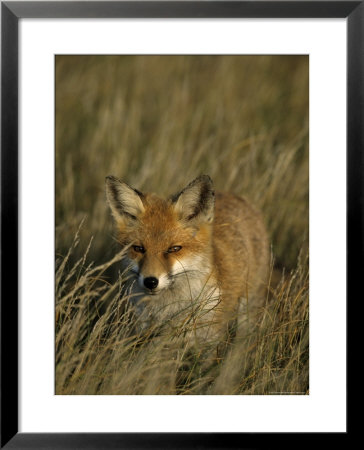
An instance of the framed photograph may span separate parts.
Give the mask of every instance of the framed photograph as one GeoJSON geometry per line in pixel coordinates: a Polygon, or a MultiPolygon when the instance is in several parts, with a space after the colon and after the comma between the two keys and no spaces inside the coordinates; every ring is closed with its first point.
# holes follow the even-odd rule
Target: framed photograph
{"type": "Polygon", "coordinates": [[[283,446],[292,445],[289,437],[309,439],[312,433],[334,433],[347,438],[347,300],[356,295],[362,270],[363,136],[363,2],[260,1],[32,2],[2,2],[1,231],[1,446],[7,448],[243,448],[260,446],[279,435],[283,446]]]}

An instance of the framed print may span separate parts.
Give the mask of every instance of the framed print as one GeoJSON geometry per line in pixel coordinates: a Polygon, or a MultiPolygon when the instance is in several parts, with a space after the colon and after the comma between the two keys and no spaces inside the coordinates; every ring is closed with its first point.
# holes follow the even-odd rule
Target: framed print
{"type": "Polygon", "coordinates": [[[339,437],[347,437],[346,304],[356,294],[362,268],[362,226],[363,10],[363,2],[243,2],[153,2],[8,2],[2,2],[1,295],[1,445],[6,448],[165,448],[236,448],[260,446],[277,436],[290,446],[290,436],[309,440],[311,433],[340,433],[339,437]]]}

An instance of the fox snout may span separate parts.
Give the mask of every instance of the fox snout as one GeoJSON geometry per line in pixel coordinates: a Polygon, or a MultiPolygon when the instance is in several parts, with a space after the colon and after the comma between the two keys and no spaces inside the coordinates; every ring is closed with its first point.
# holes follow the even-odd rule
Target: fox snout
{"type": "Polygon", "coordinates": [[[160,258],[155,255],[145,255],[138,261],[134,261],[134,271],[137,275],[138,279],[137,279],[139,287],[143,289],[146,293],[150,294],[156,294],[165,288],[169,286],[169,276],[168,267],[160,262],[160,258]]]}
{"type": "Polygon", "coordinates": [[[159,281],[157,278],[153,277],[146,277],[148,278],[144,278],[144,286],[148,289],[152,290],[156,288],[158,285],[159,281]]]}
{"type": "Polygon", "coordinates": [[[149,294],[156,294],[165,288],[168,288],[170,284],[168,274],[154,275],[156,274],[150,275],[143,275],[143,273],[138,273],[138,282],[139,286],[149,294]]]}

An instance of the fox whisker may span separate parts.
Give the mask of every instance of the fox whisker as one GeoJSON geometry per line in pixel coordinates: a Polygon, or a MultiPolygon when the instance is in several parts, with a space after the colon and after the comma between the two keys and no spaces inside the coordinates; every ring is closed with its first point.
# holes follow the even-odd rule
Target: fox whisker
{"type": "Polygon", "coordinates": [[[196,269],[190,269],[188,270],[183,270],[183,271],[171,274],[170,277],[171,279],[179,277],[186,275],[193,274],[201,274],[201,271],[200,271],[196,269]]]}

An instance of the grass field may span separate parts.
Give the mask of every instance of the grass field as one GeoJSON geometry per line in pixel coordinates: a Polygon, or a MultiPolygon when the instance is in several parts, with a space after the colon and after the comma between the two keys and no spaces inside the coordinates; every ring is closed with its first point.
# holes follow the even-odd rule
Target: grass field
{"type": "Polygon", "coordinates": [[[269,394],[308,393],[308,56],[57,56],[56,65],[56,394],[269,394]],[[229,343],[223,359],[217,359],[207,370],[202,361],[203,348],[188,348],[177,334],[163,334],[159,339],[131,337],[126,298],[120,296],[123,274],[119,274],[121,250],[113,239],[112,220],[105,200],[104,181],[106,175],[115,175],[138,189],[168,195],[176,192],[201,173],[210,174],[217,190],[233,192],[246,197],[262,211],[272,244],[272,270],[267,299],[261,319],[252,332],[229,343]]]}

